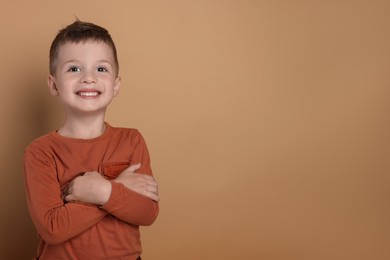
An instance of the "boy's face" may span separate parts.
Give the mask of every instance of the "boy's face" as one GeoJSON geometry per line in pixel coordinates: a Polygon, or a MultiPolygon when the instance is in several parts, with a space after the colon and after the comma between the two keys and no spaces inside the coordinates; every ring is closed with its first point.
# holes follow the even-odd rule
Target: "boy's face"
{"type": "Polygon", "coordinates": [[[118,77],[112,50],[109,46],[103,42],[88,41],[79,43],[66,43],[60,47],[56,63],[56,69],[54,75],[49,75],[48,84],[52,95],[59,96],[67,114],[74,114],[105,111],[108,105],[117,94],[120,86],[120,78],[118,77]]]}

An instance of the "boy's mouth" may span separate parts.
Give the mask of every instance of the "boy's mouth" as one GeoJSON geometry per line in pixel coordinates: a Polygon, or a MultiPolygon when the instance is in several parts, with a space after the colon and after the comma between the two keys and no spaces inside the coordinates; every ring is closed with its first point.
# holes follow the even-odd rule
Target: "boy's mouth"
{"type": "Polygon", "coordinates": [[[84,97],[95,97],[99,95],[100,94],[102,93],[98,91],[80,91],[75,93],[78,95],[84,97]]]}

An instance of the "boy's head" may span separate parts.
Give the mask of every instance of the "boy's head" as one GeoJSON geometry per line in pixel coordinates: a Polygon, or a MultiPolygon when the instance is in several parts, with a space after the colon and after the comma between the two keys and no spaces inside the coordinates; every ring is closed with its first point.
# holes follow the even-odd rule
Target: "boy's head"
{"type": "Polygon", "coordinates": [[[84,43],[88,41],[103,42],[109,46],[112,50],[115,64],[116,68],[116,75],[119,71],[119,65],[116,48],[114,43],[110,35],[106,29],[92,23],[84,22],[77,20],[75,22],[60,30],[55,38],[52,43],[50,50],[50,59],[49,63],[50,69],[50,74],[54,75],[56,71],[56,64],[59,51],[61,46],[67,43],[84,43]]]}

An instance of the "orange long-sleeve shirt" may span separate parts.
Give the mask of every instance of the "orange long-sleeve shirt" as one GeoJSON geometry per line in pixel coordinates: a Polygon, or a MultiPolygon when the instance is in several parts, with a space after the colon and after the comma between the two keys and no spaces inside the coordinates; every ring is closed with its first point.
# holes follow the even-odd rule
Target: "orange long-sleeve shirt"
{"type": "Polygon", "coordinates": [[[159,210],[158,203],[131,190],[119,183],[112,182],[112,190],[109,200],[102,206],[71,202],[66,204],[62,198],[62,191],[71,180],[83,173],[89,171],[97,171],[108,179],[113,179],[131,164],[141,163],[141,167],[137,172],[152,175],[149,154],[144,139],[136,129],[116,128],[106,124],[106,130],[103,135],[92,139],[77,139],[63,137],[54,131],[33,141],[25,150],[24,161],[27,202],[32,220],[41,238],[37,254],[40,259],[136,259],[142,252],[139,229],[139,225],[150,225],[155,221],[159,210]]]}

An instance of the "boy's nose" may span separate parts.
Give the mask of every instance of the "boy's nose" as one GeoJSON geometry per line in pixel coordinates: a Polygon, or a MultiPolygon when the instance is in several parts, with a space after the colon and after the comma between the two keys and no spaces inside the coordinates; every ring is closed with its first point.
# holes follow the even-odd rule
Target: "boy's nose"
{"type": "Polygon", "coordinates": [[[84,71],[83,76],[81,80],[82,80],[82,83],[90,84],[92,83],[96,83],[96,80],[95,73],[90,71],[84,71]]]}

